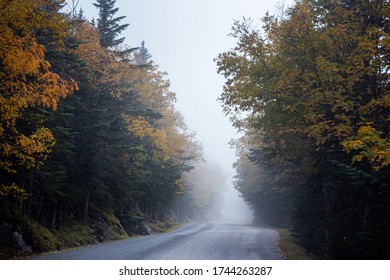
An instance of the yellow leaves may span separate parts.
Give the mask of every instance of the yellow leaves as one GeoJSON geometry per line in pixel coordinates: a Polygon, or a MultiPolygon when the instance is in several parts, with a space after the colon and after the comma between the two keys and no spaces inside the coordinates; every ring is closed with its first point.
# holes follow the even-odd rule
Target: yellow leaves
{"type": "Polygon", "coordinates": [[[131,63],[124,63],[122,59],[116,54],[108,50],[100,45],[100,38],[97,28],[88,22],[73,22],[73,31],[75,38],[81,42],[77,49],[73,52],[88,64],[88,70],[89,74],[88,79],[95,88],[96,92],[109,93],[116,98],[121,99],[123,95],[133,91],[132,84],[143,80],[143,72],[130,64],[131,63]]]}
{"type": "MultiPolygon", "coordinates": [[[[10,142],[0,144],[0,149],[6,158],[15,158],[18,165],[26,167],[28,169],[35,167],[39,164],[44,160],[45,160],[52,147],[56,143],[53,136],[49,129],[45,128],[40,128],[32,134],[28,136],[22,134],[18,136],[10,142]]],[[[1,167],[5,168],[8,172],[12,172],[14,166],[8,161],[4,161],[5,164],[1,167]]]]}
{"type": "Polygon", "coordinates": [[[22,38],[14,36],[12,37],[6,37],[2,39],[7,42],[7,50],[0,52],[0,58],[2,58],[5,70],[11,74],[11,77],[17,77],[25,81],[28,75],[37,75],[41,69],[45,71],[49,68],[50,64],[44,60],[44,50],[43,46],[38,44],[34,38],[30,36],[27,36],[22,38]]]}
{"type": "Polygon", "coordinates": [[[337,64],[330,61],[326,58],[324,56],[320,56],[319,58],[318,56],[316,63],[318,67],[318,69],[321,71],[321,75],[325,77],[324,78],[332,79],[337,72],[338,74],[339,68],[339,67],[337,64]]]}
{"type": "MultiPolygon", "coordinates": [[[[48,7],[53,5],[52,1],[44,0],[0,0],[0,22],[1,30],[7,33],[17,31],[21,37],[31,34],[32,30],[36,29],[45,30],[51,30],[51,36],[56,38],[60,44],[62,43],[61,39],[65,36],[65,31],[67,28],[67,21],[66,19],[67,15],[58,13],[50,13],[47,11],[48,7]]],[[[54,2],[59,3],[65,2],[62,0],[54,2]]]]}
{"type": "Polygon", "coordinates": [[[24,153],[28,155],[32,155],[35,153],[47,153],[50,151],[50,147],[54,145],[54,138],[52,134],[49,129],[45,128],[40,128],[33,134],[29,136],[21,135],[16,140],[19,145],[24,153]]]}
{"type": "Polygon", "coordinates": [[[21,189],[20,187],[13,183],[10,185],[0,185],[0,198],[3,197],[10,197],[8,196],[15,197],[20,199],[24,199],[28,198],[28,195],[25,190],[21,189]]]}
{"type": "Polygon", "coordinates": [[[57,109],[58,102],[60,98],[64,98],[71,92],[78,89],[77,83],[73,80],[67,81],[63,80],[60,76],[55,73],[47,72],[39,78],[39,82],[41,82],[41,93],[39,101],[38,99],[39,104],[50,108],[57,109]]]}
{"type": "Polygon", "coordinates": [[[356,154],[352,157],[353,161],[361,161],[365,158],[369,161],[372,166],[374,170],[379,170],[389,165],[390,163],[390,141],[387,139],[383,139],[378,131],[374,128],[368,124],[360,127],[357,132],[357,135],[352,138],[346,140],[341,143],[347,153],[356,152],[356,154]]]}
{"type": "Polygon", "coordinates": [[[142,139],[145,138],[151,140],[156,149],[152,152],[154,156],[163,160],[172,160],[178,162],[180,161],[180,157],[184,157],[201,158],[201,148],[198,143],[195,142],[193,138],[193,134],[188,133],[184,128],[178,125],[183,125],[173,119],[168,115],[164,114],[161,123],[158,127],[153,126],[148,120],[143,117],[126,117],[125,119],[128,130],[132,135],[142,139]],[[181,127],[185,130],[180,131],[181,127]]]}
{"type": "Polygon", "coordinates": [[[24,109],[30,106],[42,105],[51,108],[56,109],[59,98],[63,98],[77,89],[77,84],[73,81],[65,81],[58,75],[50,71],[50,63],[44,59],[44,50],[43,46],[37,44],[35,38],[28,36],[23,38],[15,37],[11,39],[0,35],[0,46],[3,42],[7,42],[7,48],[0,48],[0,57],[3,67],[0,72],[0,89],[1,121],[5,122],[7,126],[12,127],[24,109]]]}
{"type": "MultiPolygon", "coordinates": [[[[57,74],[51,71],[51,65],[45,58],[45,47],[37,41],[37,30],[49,33],[53,39],[50,43],[51,49],[62,45],[61,39],[66,33],[66,18],[58,13],[48,14],[48,5],[51,5],[50,1],[34,0],[24,0],[12,1],[0,0],[0,59],[1,63],[0,72],[0,169],[12,174],[21,167],[29,169],[36,167],[43,162],[54,144],[54,138],[49,130],[41,127],[34,131],[34,127],[40,127],[40,124],[33,124],[28,135],[23,133],[18,123],[19,120],[29,118],[24,115],[28,109],[39,105],[49,108],[56,109],[60,99],[65,97],[77,89],[77,84],[72,80],[64,80],[57,74]]],[[[15,184],[8,186],[1,186],[2,196],[11,193],[18,193],[18,188],[15,184]]]]}
{"type": "MultiPolygon", "coordinates": [[[[183,117],[180,112],[178,112],[174,106],[176,99],[175,93],[170,90],[170,82],[166,78],[166,72],[160,72],[157,65],[152,65],[147,69],[143,69],[143,77],[135,86],[138,93],[139,99],[145,107],[161,114],[161,118],[154,120],[153,126],[144,119],[138,119],[139,124],[135,125],[137,127],[143,127],[143,133],[149,132],[149,138],[153,140],[155,144],[160,150],[164,154],[171,160],[177,162],[183,161],[179,158],[201,158],[201,149],[199,144],[195,141],[192,133],[188,130],[183,117]]],[[[137,131],[133,125],[132,130],[137,131]]],[[[131,121],[135,124],[134,120],[131,121]]]]}
{"type": "Polygon", "coordinates": [[[6,121],[8,125],[14,124],[19,115],[20,111],[29,106],[41,105],[55,109],[58,101],[60,97],[65,97],[77,88],[77,84],[73,81],[66,81],[62,79],[56,74],[50,71],[50,63],[44,58],[44,47],[38,43],[32,34],[21,37],[10,32],[4,34],[0,34],[0,59],[2,62],[2,68],[0,72],[0,78],[1,82],[0,87],[2,111],[2,120],[6,121]]]}
{"type": "Polygon", "coordinates": [[[351,151],[356,150],[363,148],[364,144],[361,140],[345,140],[347,141],[343,141],[342,144],[346,152],[350,153],[351,151]]]}
{"type": "Polygon", "coordinates": [[[333,126],[333,121],[323,121],[316,124],[309,126],[307,130],[307,135],[315,140],[317,146],[320,146],[324,144],[328,141],[331,136],[331,135],[330,131],[333,126]]]}
{"type": "Polygon", "coordinates": [[[0,94],[0,109],[1,107],[0,115],[3,131],[0,131],[0,135],[1,137],[3,133],[5,128],[7,127],[9,128],[14,126],[16,121],[20,116],[20,111],[25,108],[27,107],[27,101],[23,98],[19,98],[16,96],[11,96],[8,98],[2,97],[0,94]]]}
{"type": "Polygon", "coordinates": [[[44,60],[44,51],[43,46],[38,44],[35,38],[29,35],[24,37],[19,37],[13,34],[4,36],[0,35],[0,58],[2,62],[3,69],[2,70],[7,81],[15,81],[26,82],[30,76],[39,76],[40,71],[48,71],[50,64],[44,60]]]}
{"type": "Polygon", "coordinates": [[[159,154],[162,155],[161,152],[164,154],[170,154],[170,150],[167,141],[167,135],[165,131],[156,128],[151,125],[145,118],[140,116],[135,118],[127,117],[126,122],[128,130],[131,134],[140,138],[149,138],[154,144],[160,152],[159,154]]]}
{"type": "Polygon", "coordinates": [[[126,123],[128,127],[129,132],[133,133],[132,134],[141,138],[145,137],[149,137],[153,135],[155,131],[155,128],[150,125],[148,121],[144,118],[143,117],[139,117],[135,118],[127,117],[126,119],[126,123]]]}

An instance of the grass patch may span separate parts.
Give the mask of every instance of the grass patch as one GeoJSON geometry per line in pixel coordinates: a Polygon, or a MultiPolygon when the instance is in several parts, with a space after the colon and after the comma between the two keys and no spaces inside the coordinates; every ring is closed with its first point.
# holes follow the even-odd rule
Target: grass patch
{"type": "Polygon", "coordinates": [[[101,215],[104,221],[108,224],[109,228],[108,227],[107,239],[104,241],[116,240],[121,239],[125,239],[129,238],[128,234],[127,234],[117,217],[112,213],[102,213],[101,215]]]}
{"type": "Polygon", "coordinates": [[[161,221],[150,221],[146,222],[146,225],[153,230],[154,233],[160,233],[169,232],[174,230],[177,229],[178,225],[177,223],[170,218],[167,218],[161,221]]]}
{"type": "Polygon", "coordinates": [[[66,227],[60,231],[56,231],[56,235],[60,238],[61,242],[61,249],[66,248],[70,248],[82,246],[89,244],[91,244],[95,241],[93,237],[91,228],[87,225],[82,223],[75,223],[74,225],[66,227]]]}
{"type": "Polygon", "coordinates": [[[26,242],[32,246],[33,251],[38,252],[48,251],[52,251],[57,250],[61,248],[61,242],[54,232],[45,227],[44,227],[37,222],[29,218],[25,217],[24,218],[27,228],[24,230],[27,234],[23,237],[26,238],[26,242]]]}
{"type": "Polygon", "coordinates": [[[4,246],[0,245],[0,260],[22,260],[27,259],[30,255],[31,257],[32,253],[24,252],[19,252],[14,250],[14,249],[4,246]]]}
{"type": "Polygon", "coordinates": [[[173,230],[177,228],[177,223],[172,219],[168,217],[161,221],[157,221],[153,220],[148,216],[141,212],[132,213],[127,217],[122,217],[119,219],[113,213],[105,212],[91,211],[91,217],[85,222],[72,220],[74,219],[64,219],[64,225],[59,229],[45,226],[33,219],[18,212],[13,212],[7,208],[7,204],[0,205],[0,226],[2,226],[0,234],[0,259],[25,259],[37,254],[62,251],[97,243],[102,242],[121,239],[126,239],[130,237],[139,237],[140,234],[132,230],[131,225],[141,225],[149,227],[153,233],[161,233],[173,230]],[[32,249],[33,253],[19,251],[13,247],[12,240],[12,232],[16,230],[21,234],[23,239],[32,249]],[[123,226],[123,221],[130,225],[127,232],[123,226]]]}
{"type": "Polygon", "coordinates": [[[307,253],[305,249],[299,245],[297,244],[296,239],[293,235],[291,231],[287,229],[279,229],[275,229],[279,232],[280,238],[279,242],[279,246],[286,260],[310,260],[314,259],[314,257],[307,253]]]}

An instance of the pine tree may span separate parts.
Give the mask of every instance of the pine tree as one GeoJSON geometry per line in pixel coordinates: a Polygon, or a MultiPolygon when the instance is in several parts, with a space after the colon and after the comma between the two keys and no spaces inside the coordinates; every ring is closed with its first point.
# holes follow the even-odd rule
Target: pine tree
{"type": "Polygon", "coordinates": [[[70,94],[77,88],[77,84],[71,79],[66,79],[61,73],[53,71],[52,66],[47,59],[48,54],[51,49],[61,49],[63,39],[66,35],[67,26],[65,17],[55,12],[61,8],[61,2],[53,1],[0,1],[1,10],[0,15],[0,120],[0,174],[2,178],[0,186],[0,196],[18,196],[25,192],[25,174],[30,173],[41,165],[54,144],[53,134],[48,128],[43,126],[40,109],[44,108],[48,110],[56,109],[60,100],[70,94]]]}
{"type": "Polygon", "coordinates": [[[143,41],[141,42],[141,46],[136,54],[134,55],[136,63],[141,66],[149,66],[151,63],[150,58],[151,60],[152,55],[150,54],[148,50],[145,46],[145,41],[143,41]]]}
{"type": "Polygon", "coordinates": [[[77,20],[83,21],[87,20],[85,18],[84,12],[80,7],[80,9],[76,17],[77,20]]]}
{"type": "Polygon", "coordinates": [[[125,39],[124,37],[118,39],[118,37],[130,24],[119,24],[127,16],[113,17],[118,12],[119,8],[115,8],[116,0],[97,0],[97,3],[92,4],[99,9],[99,17],[97,21],[99,31],[100,35],[100,42],[103,47],[108,49],[117,47],[123,43],[125,39]]]}

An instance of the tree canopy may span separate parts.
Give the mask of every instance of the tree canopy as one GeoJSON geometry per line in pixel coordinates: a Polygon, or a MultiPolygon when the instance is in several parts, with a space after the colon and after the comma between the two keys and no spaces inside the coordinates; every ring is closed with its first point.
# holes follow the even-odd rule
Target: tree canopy
{"type": "Polygon", "coordinates": [[[129,24],[119,24],[124,17],[116,17],[115,1],[98,0],[95,5],[100,11],[97,26],[85,19],[82,12],[68,15],[62,12],[64,1],[39,0],[27,1],[12,1],[0,0],[0,202],[0,220],[27,234],[34,251],[57,249],[51,247],[66,241],[46,243],[45,239],[51,238],[55,234],[64,239],[69,229],[87,226],[86,230],[98,241],[121,236],[125,231],[131,236],[146,222],[170,221],[173,216],[175,200],[186,191],[188,179],[183,178],[202,157],[202,149],[194,134],[187,126],[182,115],[175,107],[176,95],[171,89],[167,74],[162,72],[152,60],[143,41],[140,48],[127,49],[123,44],[125,38],[119,36],[129,24]]]}
{"type": "MultiPolygon", "coordinates": [[[[389,6],[387,1],[317,1],[304,0],[296,2],[281,19],[267,14],[263,19],[263,30],[256,30],[249,19],[235,22],[231,34],[238,42],[235,48],[222,54],[216,59],[218,70],[226,79],[224,90],[220,98],[224,109],[236,127],[244,131],[246,135],[238,145],[245,144],[246,148],[237,163],[238,177],[236,184],[248,201],[260,209],[259,215],[266,213],[261,205],[271,194],[278,197],[279,204],[266,203],[276,211],[282,200],[288,209],[295,204],[291,211],[290,219],[297,235],[309,250],[323,258],[386,258],[389,246],[379,247],[374,240],[380,236],[388,236],[389,219],[377,220],[381,213],[388,210],[389,145],[389,21],[389,6]],[[246,157],[258,166],[256,172],[251,171],[254,167],[248,165],[246,157]],[[293,195],[283,196],[287,190],[293,195]]],[[[390,244],[384,239],[380,239],[383,244],[390,244]]]]}

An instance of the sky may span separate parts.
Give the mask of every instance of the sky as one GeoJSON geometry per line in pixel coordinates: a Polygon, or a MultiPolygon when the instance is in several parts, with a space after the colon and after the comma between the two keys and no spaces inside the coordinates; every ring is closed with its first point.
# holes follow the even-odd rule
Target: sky
{"type": "MultiPolygon", "coordinates": [[[[229,50],[234,47],[236,41],[229,36],[233,22],[244,17],[253,19],[255,23],[260,23],[260,19],[268,12],[275,15],[277,4],[282,0],[144,0],[140,1],[130,0],[117,0],[116,5],[119,9],[116,16],[127,16],[122,22],[131,24],[121,35],[126,38],[125,43],[131,47],[138,47],[143,40],[152,57],[153,61],[159,66],[161,71],[166,71],[171,84],[171,88],[177,95],[177,109],[183,114],[189,128],[196,133],[196,138],[202,143],[206,160],[211,160],[219,164],[231,178],[234,174],[233,164],[236,159],[234,149],[230,149],[229,140],[238,138],[237,132],[232,126],[228,117],[224,115],[221,104],[217,99],[221,95],[224,82],[224,78],[217,73],[217,67],[214,59],[221,53],[229,50]]],[[[96,0],[80,0],[79,5],[85,12],[85,16],[90,19],[99,17],[97,10],[92,4],[96,0]]],[[[234,197],[225,198],[231,203],[238,203],[237,193],[232,192],[234,197]]]]}

